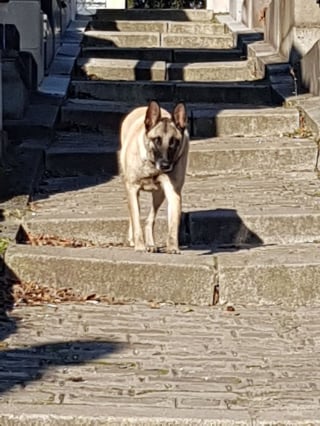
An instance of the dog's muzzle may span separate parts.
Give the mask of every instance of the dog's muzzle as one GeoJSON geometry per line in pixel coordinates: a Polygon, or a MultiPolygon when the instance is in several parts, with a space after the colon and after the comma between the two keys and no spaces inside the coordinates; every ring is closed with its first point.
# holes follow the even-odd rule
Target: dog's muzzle
{"type": "Polygon", "coordinates": [[[173,167],[173,164],[166,160],[160,160],[156,162],[156,165],[157,169],[161,171],[166,173],[172,171],[173,167]]]}

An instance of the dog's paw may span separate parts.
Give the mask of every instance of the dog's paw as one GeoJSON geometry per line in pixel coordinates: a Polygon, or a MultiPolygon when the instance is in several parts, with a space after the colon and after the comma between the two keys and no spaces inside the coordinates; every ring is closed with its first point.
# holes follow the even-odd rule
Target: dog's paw
{"type": "Polygon", "coordinates": [[[175,247],[167,247],[166,249],[166,253],[169,254],[181,254],[181,250],[180,252],[179,248],[175,247]]]}
{"type": "Polygon", "coordinates": [[[153,246],[149,245],[151,246],[146,246],[146,251],[150,253],[157,253],[159,252],[159,248],[155,246],[153,246]]]}
{"type": "Polygon", "coordinates": [[[134,248],[135,252],[145,253],[147,250],[145,246],[143,245],[136,245],[134,248]]]}

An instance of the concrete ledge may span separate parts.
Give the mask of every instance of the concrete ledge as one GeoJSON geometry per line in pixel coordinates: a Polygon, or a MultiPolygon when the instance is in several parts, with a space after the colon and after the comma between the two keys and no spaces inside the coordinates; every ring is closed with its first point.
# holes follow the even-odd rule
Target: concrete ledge
{"type": "Polygon", "coordinates": [[[302,58],[301,63],[301,76],[303,85],[308,88],[309,92],[316,96],[320,96],[320,41],[317,41],[308,53],[302,58]]]}
{"type": "Polygon", "coordinates": [[[197,35],[165,33],[166,34],[161,34],[161,46],[165,47],[176,48],[185,48],[202,49],[206,48],[211,49],[225,49],[234,47],[233,39],[231,35],[197,35]]]}
{"type": "Polygon", "coordinates": [[[299,112],[295,109],[271,108],[249,109],[242,108],[238,109],[225,109],[210,110],[200,109],[192,111],[192,115],[193,135],[197,137],[220,136],[244,136],[249,137],[256,136],[277,135],[282,136],[284,132],[293,133],[299,129],[299,112]]]}
{"type": "Polygon", "coordinates": [[[69,283],[77,283],[77,289],[85,294],[96,292],[118,298],[141,300],[150,300],[171,301],[175,303],[185,303],[203,305],[211,305],[213,301],[213,294],[215,282],[215,277],[213,261],[211,256],[203,256],[199,253],[186,252],[182,255],[152,254],[135,253],[132,249],[71,249],[47,247],[12,246],[7,250],[5,258],[6,263],[16,276],[23,280],[34,281],[57,288],[66,286],[66,276],[69,283]]]}
{"type": "Polygon", "coordinates": [[[320,96],[316,97],[311,97],[308,99],[302,100],[297,103],[298,107],[303,115],[306,127],[312,131],[314,135],[317,142],[319,143],[320,137],[320,96]]]}
{"type": "Polygon", "coordinates": [[[249,61],[231,61],[229,62],[199,62],[190,64],[186,63],[168,64],[168,76],[169,80],[178,80],[198,82],[230,81],[234,82],[239,81],[243,82],[246,81],[255,80],[256,78],[253,72],[253,68],[249,61]]]}
{"type": "Polygon", "coordinates": [[[219,35],[226,34],[227,30],[224,24],[209,22],[211,23],[187,22],[187,21],[182,23],[174,22],[168,22],[168,28],[167,32],[170,33],[176,33],[176,34],[180,33],[186,34],[188,33],[193,35],[197,34],[206,35],[219,35]]]}
{"type": "Polygon", "coordinates": [[[168,26],[168,21],[161,21],[153,20],[143,21],[121,20],[112,21],[99,20],[95,19],[90,21],[88,25],[88,30],[104,31],[108,31],[135,32],[154,33],[167,32],[168,26]]]}
{"type": "Polygon", "coordinates": [[[126,47],[131,47],[138,48],[143,47],[150,48],[159,47],[161,46],[160,39],[160,33],[152,33],[130,32],[119,32],[115,31],[111,32],[96,31],[92,30],[87,30],[84,35],[84,44],[87,46],[103,46],[126,47]]]}
{"type": "Polygon", "coordinates": [[[140,80],[165,81],[167,72],[165,61],[143,61],[139,60],[117,59],[81,58],[77,60],[77,65],[83,75],[92,80],[113,80],[117,81],[122,80],[129,80],[133,81],[140,80]]]}
{"type": "Polygon", "coordinates": [[[296,245],[292,251],[289,246],[267,247],[242,252],[221,254],[217,257],[219,282],[221,301],[227,301],[231,303],[248,304],[252,303],[265,304],[273,303],[294,306],[304,305],[310,302],[319,304],[320,300],[319,286],[320,278],[319,244],[311,244],[307,245],[296,245]]]}

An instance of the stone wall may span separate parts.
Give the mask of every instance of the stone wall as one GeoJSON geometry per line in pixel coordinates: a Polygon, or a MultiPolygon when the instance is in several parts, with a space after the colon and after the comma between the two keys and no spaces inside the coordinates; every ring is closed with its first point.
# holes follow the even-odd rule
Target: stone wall
{"type": "Polygon", "coordinates": [[[315,95],[320,96],[320,40],[313,45],[313,46],[307,54],[302,58],[301,63],[301,74],[302,84],[309,89],[310,93],[315,95]]]}
{"type": "Polygon", "coordinates": [[[320,9],[315,0],[272,0],[266,14],[265,40],[270,43],[282,54],[288,58],[299,56],[301,57],[309,51],[312,47],[320,38],[320,9]]]}
{"type": "Polygon", "coordinates": [[[320,95],[319,82],[320,69],[319,54],[320,26],[320,9],[315,0],[272,0],[267,10],[265,24],[265,40],[271,44],[277,51],[293,65],[301,64],[301,78],[302,82],[313,94],[320,95]]]}
{"type": "Polygon", "coordinates": [[[37,69],[37,82],[40,83],[44,75],[43,48],[43,15],[41,11],[41,6],[39,1],[35,0],[11,0],[7,3],[0,3],[0,22],[3,26],[9,24],[15,26],[19,33],[20,37],[20,44],[19,49],[30,54],[35,62],[37,69]]]}
{"type": "Polygon", "coordinates": [[[3,90],[2,79],[2,53],[0,49],[0,167],[3,167],[5,163],[5,153],[7,146],[8,141],[7,134],[3,129],[3,93],[2,88],[3,90]]]}

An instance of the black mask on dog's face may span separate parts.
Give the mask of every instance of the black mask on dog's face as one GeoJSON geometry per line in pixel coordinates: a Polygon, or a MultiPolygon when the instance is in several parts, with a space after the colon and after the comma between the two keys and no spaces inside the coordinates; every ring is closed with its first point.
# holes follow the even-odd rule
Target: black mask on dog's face
{"type": "Polygon", "coordinates": [[[159,104],[153,100],[149,105],[146,115],[145,121],[146,135],[147,139],[150,143],[149,147],[157,170],[166,173],[171,172],[179,156],[181,145],[183,141],[184,130],[186,126],[186,113],[184,105],[181,103],[176,106],[172,114],[172,118],[162,118],[159,104]]]}

